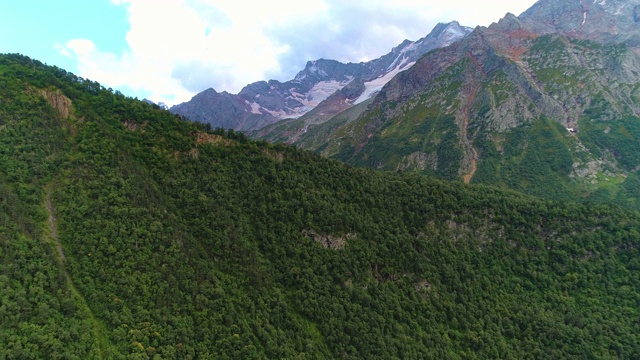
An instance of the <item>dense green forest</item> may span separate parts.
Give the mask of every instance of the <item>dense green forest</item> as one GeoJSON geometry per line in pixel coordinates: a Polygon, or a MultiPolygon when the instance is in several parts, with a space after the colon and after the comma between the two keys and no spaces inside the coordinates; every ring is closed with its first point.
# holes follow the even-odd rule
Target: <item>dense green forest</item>
{"type": "Polygon", "coordinates": [[[640,258],[638,254],[640,216],[613,206],[589,206],[543,200],[486,186],[450,183],[413,174],[396,174],[355,168],[290,147],[250,141],[242,134],[193,123],[69,73],[19,55],[1,55],[0,60],[0,359],[277,359],[570,358],[640,358],[640,258]]]}

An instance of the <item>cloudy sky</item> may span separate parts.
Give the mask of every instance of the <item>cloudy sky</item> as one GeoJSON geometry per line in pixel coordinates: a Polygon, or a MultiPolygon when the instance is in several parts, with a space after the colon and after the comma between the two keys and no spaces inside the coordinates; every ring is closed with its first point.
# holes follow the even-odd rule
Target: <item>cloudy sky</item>
{"type": "Polygon", "coordinates": [[[488,25],[498,20],[508,12],[518,15],[532,5],[536,0],[443,0],[307,0],[303,1],[219,0],[0,0],[0,53],[21,53],[49,64],[58,66],[134,97],[163,101],[170,105],[189,100],[195,94],[208,88],[236,93],[246,84],[261,80],[276,79],[286,82],[305,66],[306,61],[321,58],[350,62],[366,61],[382,56],[405,39],[416,40],[428,34],[437,23],[455,20],[466,26],[488,25]]]}

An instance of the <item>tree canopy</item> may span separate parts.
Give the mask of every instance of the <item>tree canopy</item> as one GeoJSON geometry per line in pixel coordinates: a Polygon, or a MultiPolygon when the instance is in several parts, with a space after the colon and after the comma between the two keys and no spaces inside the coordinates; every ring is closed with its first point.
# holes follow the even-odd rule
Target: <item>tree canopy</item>
{"type": "Polygon", "coordinates": [[[168,359],[377,358],[640,358],[640,258],[638,254],[639,215],[613,206],[575,204],[544,200],[487,186],[450,183],[414,174],[400,174],[355,168],[287,146],[251,141],[242,134],[189,122],[151,105],[106,89],[97,83],[19,55],[1,55],[0,60],[0,345],[0,359],[76,358],[168,359]]]}

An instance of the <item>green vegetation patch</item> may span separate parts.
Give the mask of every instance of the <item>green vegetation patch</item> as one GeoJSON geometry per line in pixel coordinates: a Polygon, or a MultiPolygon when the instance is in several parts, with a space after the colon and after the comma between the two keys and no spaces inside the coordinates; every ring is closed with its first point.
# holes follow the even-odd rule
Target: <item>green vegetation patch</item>
{"type": "Polygon", "coordinates": [[[634,171],[640,164],[640,144],[637,139],[640,138],[640,122],[638,118],[634,117],[625,117],[620,119],[609,121],[597,121],[597,119],[586,118],[580,121],[580,132],[579,136],[582,142],[594,153],[603,156],[608,152],[622,168],[628,171],[634,171]]]}

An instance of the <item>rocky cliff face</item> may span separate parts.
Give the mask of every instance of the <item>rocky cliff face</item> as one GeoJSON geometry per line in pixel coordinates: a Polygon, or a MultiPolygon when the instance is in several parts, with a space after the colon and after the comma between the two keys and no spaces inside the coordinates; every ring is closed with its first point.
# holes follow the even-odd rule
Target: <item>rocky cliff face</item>
{"type": "Polygon", "coordinates": [[[58,111],[63,119],[68,119],[71,114],[71,100],[59,91],[55,91],[50,89],[48,90],[42,90],[40,91],[42,95],[51,106],[58,111]]]}
{"type": "Polygon", "coordinates": [[[626,43],[638,45],[640,38],[640,22],[637,15],[640,8],[640,0],[583,0],[579,1],[573,0],[541,0],[519,17],[539,34],[558,33],[575,38],[596,41],[602,43],[626,43]]]}
{"type": "Polygon", "coordinates": [[[232,128],[236,130],[247,130],[258,129],[284,118],[299,118],[320,105],[323,109],[316,112],[324,115],[314,121],[323,121],[343,110],[372,97],[396,74],[411,67],[422,55],[433,49],[447,46],[470,33],[471,29],[454,22],[447,24],[438,24],[428,36],[415,42],[406,40],[383,57],[366,63],[350,63],[346,64],[333,60],[322,59],[308,62],[303,70],[298,73],[294,79],[283,83],[275,80],[257,82],[246,86],[238,94],[218,93],[211,89],[197,95],[188,102],[174,106],[170,111],[196,121],[210,123],[215,127],[232,128]],[[341,100],[345,105],[335,107],[335,99],[344,96],[341,100]],[[328,99],[328,103],[322,104],[328,99]]]}

